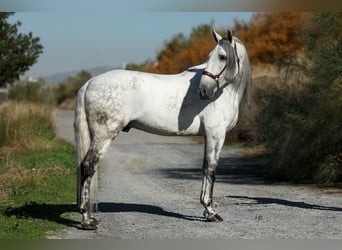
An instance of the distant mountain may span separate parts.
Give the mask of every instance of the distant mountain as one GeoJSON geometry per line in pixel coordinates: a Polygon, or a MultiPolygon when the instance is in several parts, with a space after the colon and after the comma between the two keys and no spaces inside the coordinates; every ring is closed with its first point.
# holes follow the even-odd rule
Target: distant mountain
{"type": "MultiPolygon", "coordinates": [[[[69,77],[72,77],[78,74],[81,70],[76,71],[64,72],[54,74],[49,76],[41,77],[43,79],[48,83],[55,84],[57,84],[65,80],[69,77]]],[[[84,71],[90,72],[89,73],[93,76],[95,76],[106,72],[115,69],[119,68],[118,67],[106,66],[98,66],[100,67],[96,67],[88,69],[84,69],[84,71]]]]}

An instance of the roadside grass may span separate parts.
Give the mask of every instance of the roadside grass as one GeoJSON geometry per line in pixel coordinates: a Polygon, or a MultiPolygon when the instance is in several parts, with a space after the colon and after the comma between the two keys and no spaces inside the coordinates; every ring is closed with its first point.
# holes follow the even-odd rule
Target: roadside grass
{"type": "Polygon", "coordinates": [[[0,224],[0,239],[32,239],[45,238],[48,232],[53,231],[67,225],[76,224],[71,218],[71,214],[75,209],[76,170],[74,166],[74,147],[66,142],[56,139],[53,115],[53,107],[47,105],[8,101],[0,106],[0,224]]]}
{"type": "Polygon", "coordinates": [[[70,212],[74,211],[76,207],[75,203],[76,171],[74,167],[74,147],[67,143],[59,140],[53,140],[51,149],[47,150],[40,150],[26,154],[22,154],[12,155],[6,162],[0,161],[2,172],[0,175],[0,196],[2,201],[0,207],[0,239],[30,239],[45,238],[48,231],[52,231],[62,227],[64,225],[69,225],[75,223],[71,218],[70,212]],[[7,171],[3,171],[4,165],[6,165],[7,171]]]}

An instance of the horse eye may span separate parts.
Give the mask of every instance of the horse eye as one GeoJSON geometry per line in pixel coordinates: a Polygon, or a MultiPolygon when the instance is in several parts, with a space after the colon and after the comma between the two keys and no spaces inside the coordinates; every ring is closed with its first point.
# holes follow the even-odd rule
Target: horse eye
{"type": "Polygon", "coordinates": [[[219,55],[219,59],[222,60],[227,60],[227,57],[224,55],[219,55]]]}

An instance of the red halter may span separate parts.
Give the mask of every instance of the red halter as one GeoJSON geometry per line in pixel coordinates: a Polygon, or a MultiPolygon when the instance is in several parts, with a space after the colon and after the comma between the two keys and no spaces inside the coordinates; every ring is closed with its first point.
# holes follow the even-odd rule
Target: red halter
{"type": "Polygon", "coordinates": [[[206,75],[215,80],[216,81],[218,81],[219,78],[226,68],[227,67],[227,63],[222,70],[221,70],[219,74],[215,75],[205,70],[204,70],[202,74],[205,75],[206,75]]]}

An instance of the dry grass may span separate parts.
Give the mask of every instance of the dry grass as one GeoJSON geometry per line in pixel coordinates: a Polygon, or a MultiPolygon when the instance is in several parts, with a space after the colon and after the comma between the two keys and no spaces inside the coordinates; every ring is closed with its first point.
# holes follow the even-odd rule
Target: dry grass
{"type": "Polygon", "coordinates": [[[256,64],[252,65],[252,78],[265,77],[263,76],[275,77],[279,76],[279,71],[276,66],[275,66],[272,64],[266,64],[258,63],[260,64],[256,64]]]}
{"type": "Polygon", "coordinates": [[[49,142],[54,136],[54,124],[52,108],[48,106],[28,103],[20,103],[12,101],[7,101],[0,106],[0,158],[11,153],[19,153],[41,149],[46,149],[50,147],[49,142]]]}

